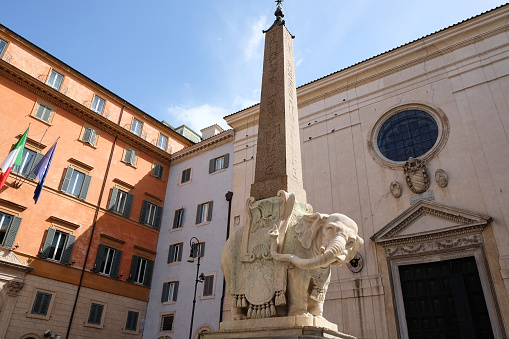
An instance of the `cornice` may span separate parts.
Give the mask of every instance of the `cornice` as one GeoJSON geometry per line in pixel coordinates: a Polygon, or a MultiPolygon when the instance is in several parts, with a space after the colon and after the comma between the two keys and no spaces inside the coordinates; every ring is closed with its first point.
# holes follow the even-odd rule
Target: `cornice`
{"type": "Polygon", "coordinates": [[[233,129],[229,129],[221,133],[209,138],[202,141],[194,145],[183,149],[175,153],[171,157],[171,164],[174,165],[182,162],[190,158],[211,150],[215,148],[219,147],[229,142],[233,142],[235,133],[233,129]]]}
{"type": "Polygon", "coordinates": [[[112,135],[117,136],[123,141],[134,146],[159,160],[169,164],[172,155],[164,151],[147,141],[137,136],[115,123],[50,87],[6,62],[0,59],[0,75],[26,89],[40,97],[54,104],[68,112],[75,115],[90,124],[112,135]]]}

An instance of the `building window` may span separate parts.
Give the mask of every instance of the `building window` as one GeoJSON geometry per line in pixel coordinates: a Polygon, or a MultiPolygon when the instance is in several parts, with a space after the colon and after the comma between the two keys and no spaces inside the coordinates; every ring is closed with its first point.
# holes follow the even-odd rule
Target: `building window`
{"type": "Polygon", "coordinates": [[[96,260],[93,271],[116,278],[118,278],[118,273],[121,260],[122,252],[121,250],[116,249],[100,244],[98,250],[96,260]]]}
{"type": "Polygon", "coordinates": [[[183,227],[184,208],[179,208],[181,209],[176,209],[174,213],[174,218],[173,222],[172,229],[178,229],[183,227]]]}
{"type": "Polygon", "coordinates": [[[134,118],[133,119],[131,127],[131,132],[136,135],[139,136],[141,135],[143,123],[140,121],[134,118]]]}
{"type": "Polygon", "coordinates": [[[210,297],[214,295],[214,289],[215,275],[205,275],[205,277],[203,283],[202,297],[210,297]]]}
{"type": "Polygon", "coordinates": [[[383,156],[392,161],[407,161],[410,157],[415,158],[419,157],[427,153],[436,144],[439,133],[439,128],[437,123],[431,115],[421,110],[407,110],[390,116],[381,126],[377,136],[377,146],[383,156]]]}
{"type": "Polygon", "coordinates": [[[92,303],[91,304],[90,310],[87,322],[88,324],[97,325],[101,325],[102,323],[102,318],[104,310],[104,304],[92,303]]]}
{"type": "Polygon", "coordinates": [[[8,42],[2,39],[0,39],[0,58],[2,57],[4,52],[5,52],[8,42]]]}
{"type": "Polygon", "coordinates": [[[22,220],[22,218],[0,212],[0,246],[7,248],[12,248],[22,220]]]}
{"type": "Polygon", "coordinates": [[[159,135],[157,147],[165,151],[167,150],[168,141],[168,137],[164,135],[160,134],[159,135]]]}
{"type": "Polygon", "coordinates": [[[133,195],[128,193],[121,190],[116,187],[113,187],[110,201],[108,209],[114,212],[122,215],[127,218],[129,218],[134,197],[133,195]]]}
{"type": "Polygon", "coordinates": [[[153,261],[148,259],[133,255],[129,279],[131,282],[142,284],[150,288],[153,266],[153,261]]]}
{"type": "Polygon", "coordinates": [[[100,97],[96,95],[94,95],[94,98],[91,106],[91,110],[97,113],[102,115],[104,108],[105,104],[105,100],[100,97]]]}
{"type": "Polygon", "coordinates": [[[191,257],[194,258],[203,257],[205,253],[205,242],[200,242],[199,244],[193,243],[191,250],[191,257]]]}
{"type": "Polygon", "coordinates": [[[126,331],[137,331],[138,320],[139,316],[139,312],[129,310],[127,316],[125,328],[126,331]]]}
{"type": "Polygon", "coordinates": [[[175,314],[165,314],[161,316],[160,331],[161,332],[169,331],[173,331],[174,315],[175,314]]]}
{"type": "Polygon", "coordinates": [[[200,224],[211,221],[212,216],[213,202],[211,201],[209,202],[203,203],[198,205],[197,210],[196,220],[196,224],[200,224]]]}
{"type": "Polygon", "coordinates": [[[65,264],[69,264],[73,249],[76,238],[74,235],[59,231],[53,228],[49,228],[47,234],[43,247],[40,254],[41,258],[54,260],[65,264]]]}
{"type": "Polygon", "coordinates": [[[140,218],[140,222],[155,228],[159,229],[161,221],[162,209],[162,207],[156,205],[144,200],[143,202],[141,215],[140,218]]]}
{"type": "Polygon", "coordinates": [[[180,262],[182,258],[183,245],[182,241],[181,243],[178,243],[170,245],[169,248],[168,263],[180,262]]]}
{"type": "Polygon", "coordinates": [[[73,168],[70,165],[67,169],[61,189],[61,191],[67,193],[84,200],[86,199],[91,180],[91,176],[78,171],[73,168]]]}
{"type": "Polygon", "coordinates": [[[16,173],[24,177],[28,177],[30,179],[35,180],[36,178],[35,174],[31,172],[36,168],[36,166],[43,157],[43,154],[30,150],[25,147],[23,151],[22,160],[21,165],[13,167],[12,172],[16,173]]]}
{"type": "Polygon", "coordinates": [[[187,169],[182,170],[180,184],[184,184],[190,182],[191,178],[191,168],[187,168],[187,169]]]}
{"type": "Polygon", "coordinates": [[[52,69],[50,74],[47,80],[46,84],[51,87],[58,91],[59,91],[63,82],[64,76],[60,73],[52,69]]]}
{"type": "Polygon", "coordinates": [[[46,316],[47,315],[51,300],[52,296],[52,294],[39,291],[38,291],[35,297],[33,305],[31,310],[31,314],[46,316]]]}
{"type": "Polygon", "coordinates": [[[49,107],[40,103],[39,102],[38,107],[35,113],[35,117],[47,123],[49,123],[53,110],[49,107]]]}
{"type": "Polygon", "coordinates": [[[82,137],[82,141],[89,144],[93,146],[95,146],[95,144],[97,136],[97,132],[94,129],[87,127],[86,126],[82,137]]]}
{"type": "Polygon", "coordinates": [[[124,157],[124,162],[133,166],[137,165],[136,164],[136,161],[137,155],[135,151],[130,149],[127,149],[126,147],[124,157]]]}
{"type": "Polygon", "coordinates": [[[163,166],[159,164],[155,163],[153,168],[153,172],[152,175],[157,178],[162,179],[163,175],[163,166]]]}
{"type": "Polygon", "coordinates": [[[170,282],[165,282],[163,285],[162,295],[161,302],[163,303],[170,302],[174,302],[178,299],[177,298],[179,283],[178,281],[174,281],[170,282]]]}
{"type": "Polygon", "coordinates": [[[209,173],[212,173],[229,167],[229,153],[224,155],[210,160],[209,165],[209,173]]]}

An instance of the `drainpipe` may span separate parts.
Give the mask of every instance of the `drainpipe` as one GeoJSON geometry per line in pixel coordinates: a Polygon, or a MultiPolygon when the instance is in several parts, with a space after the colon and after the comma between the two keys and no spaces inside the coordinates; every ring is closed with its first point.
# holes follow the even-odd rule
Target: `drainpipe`
{"type": "MultiPolygon", "coordinates": [[[[67,331],[65,339],[69,339],[69,336],[79,296],[89,255],[90,249],[92,244],[93,236],[95,231],[98,215],[103,196],[104,191],[109,172],[112,159],[118,136],[115,137],[111,150],[100,193],[98,201],[93,220],[89,243],[88,245],[84,263],[82,269],[79,283],[73,307],[71,314],[67,331]]],[[[119,126],[124,110],[125,106],[123,106],[119,118],[118,124],[119,126]]]]}
{"type": "MultiPolygon", "coordinates": [[[[233,192],[229,191],[228,191],[225,196],[225,197],[228,202],[228,214],[227,225],[226,240],[230,239],[229,238],[230,232],[231,211],[233,192]]],[[[223,279],[222,295],[221,297],[220,312],[219,323],[221,323],[223,318],[224,298],[225,298],[226,286],[226,282],[224,277],[223,279]]]]}

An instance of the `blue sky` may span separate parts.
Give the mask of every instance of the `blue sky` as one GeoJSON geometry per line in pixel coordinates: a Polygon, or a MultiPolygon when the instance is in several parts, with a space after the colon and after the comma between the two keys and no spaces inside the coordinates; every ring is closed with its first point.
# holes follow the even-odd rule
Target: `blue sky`
{"type": "MultiPolygon", "coordinates": [[[[227,127],[222,117],[259,102],[260,96],[264,36],[261,31],[269,27],[274,19],[275,4],[273,0],[149,0],[145,1],[111,0],[62,1],[58,0],[12,0],[3,2],[0,11],[0,23],[17,33],[154,117],[176,126],[184,123],[197,131],[214,123],[227,127]]],[[[501,5],[504,1],[488,0],[393,0],[389,1],[361,0],[285,0],[283,5],[288,29],[296,36],[294,43],[297,85],[301,85],[501,5]]]]}

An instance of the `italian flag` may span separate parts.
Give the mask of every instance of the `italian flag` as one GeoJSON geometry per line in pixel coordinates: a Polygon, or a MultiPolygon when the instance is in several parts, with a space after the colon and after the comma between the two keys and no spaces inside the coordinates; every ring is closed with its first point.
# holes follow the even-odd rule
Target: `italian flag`
{"type": "Polygon", "coordinates": [[[0,178],[0,189],[3,187],[13,167],[13,166],[17,166],[21,165],[22,161],[23,152],[27,136],[28,130],[27,129],[17,143],[13,147],[7,157],[3,162],[0,167],[1,171],[0,178]]]}

